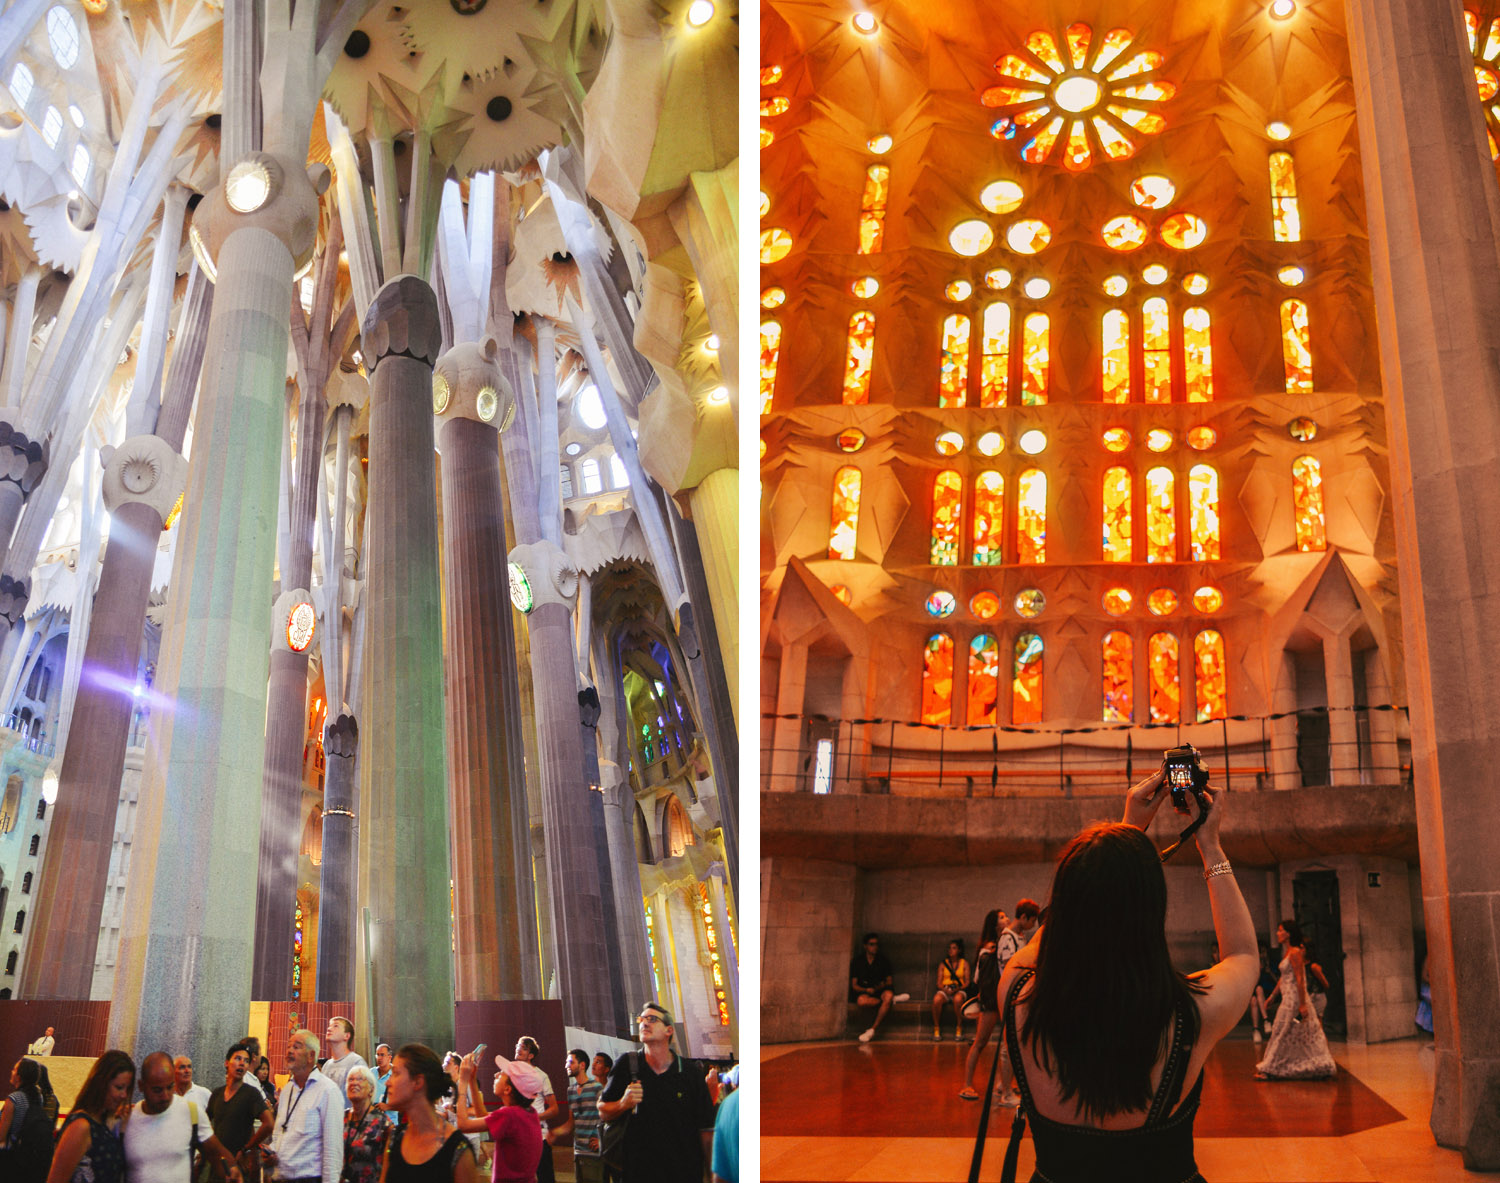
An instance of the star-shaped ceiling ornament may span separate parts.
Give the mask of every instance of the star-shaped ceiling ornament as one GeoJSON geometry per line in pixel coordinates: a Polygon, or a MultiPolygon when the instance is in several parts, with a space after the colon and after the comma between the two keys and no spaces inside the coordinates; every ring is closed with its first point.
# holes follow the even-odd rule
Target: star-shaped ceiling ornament
{"type": "Polygon", "coordinates": [[[1022,140],[1021,158],[1031,164],[1048,162],[1061,143],[1061,164],[1070,171],[1083,171],[1101,154],[1107,160],[1124,160],[1136,154],[1142,136],[1159,134],[1167,126],[1159,107],[1176,96],[1176,85],[1155,76],[1165,62],[1161,53],[1135,47],[1135,34],[1124,28],[1113,29],[1096,42],[1090,25],[1070,24],[1060,42],[1051,32],[1040,30],[1028,35],[1024,53],[1007,54],[994,65],[1003,82],[982,92],[981,103],[1004,111],[990,131],[1000,141],[1022,140]]]}

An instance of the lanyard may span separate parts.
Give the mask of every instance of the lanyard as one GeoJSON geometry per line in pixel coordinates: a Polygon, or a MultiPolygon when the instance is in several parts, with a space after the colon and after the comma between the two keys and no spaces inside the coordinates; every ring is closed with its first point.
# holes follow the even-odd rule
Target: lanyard
{"type": "MultiPolygon", "coordinates": [[[[283,1119],[281,1128],[284,1134],[287,1130],[288,1126],[296,1107],[307,1090],[305,1083],[298,1091],[283,1119]]],[[[296,1082],[289,1082],[289,1087],[296,1082]]]]}

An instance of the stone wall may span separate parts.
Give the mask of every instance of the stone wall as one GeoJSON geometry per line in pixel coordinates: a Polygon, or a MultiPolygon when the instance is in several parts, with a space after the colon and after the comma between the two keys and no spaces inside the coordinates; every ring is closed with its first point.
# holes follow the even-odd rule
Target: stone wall
{"type": "Polygon", "coordinates": [[[803,858],[767,857],[761,863],[762,922],[761,931],[761,1041],[771,1043],[830,1038],[842,1032],[845,1025],[847,987],[845,976],[854,945],[857,925],[856,902],[858,870],[850,865],[803,858]]]}

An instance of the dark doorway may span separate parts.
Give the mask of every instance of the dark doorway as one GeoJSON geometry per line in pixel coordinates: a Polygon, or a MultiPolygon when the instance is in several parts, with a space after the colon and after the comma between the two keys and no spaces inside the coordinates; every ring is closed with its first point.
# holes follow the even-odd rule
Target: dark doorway
{"type": "Polygon", "coordinates": [[[1331,779],[1330,770],[1330,737],[1329,718],[1326,711],[1299,711],[1297,715],[1297,760],[1303,787],[1328,785],[1331,779]]]}
{"type": "Polygon", "coordinates": [[[1293,875],[1293,917],[1301,928],[1309,961],[1320,966],[1328,982],[1327,1005],[1323,1020],[1324,1031],[1341,1038],[1347,1037],[1347,1019],[1344,980],[1341,920],[1337,873],[1331,870],[1298,872],[1293,875]]]}

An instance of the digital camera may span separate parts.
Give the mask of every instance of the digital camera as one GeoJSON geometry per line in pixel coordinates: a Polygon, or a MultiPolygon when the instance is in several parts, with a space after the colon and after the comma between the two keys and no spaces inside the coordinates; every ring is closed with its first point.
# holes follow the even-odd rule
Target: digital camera
{"type": "Polygon", "coordinates": [[[1190,812],[1188,801],[1189,793],[1197,802],[1200,814],[1206,814],[1210,807],[1210,800],[1205,791],[1209,781],[1209,773],[1198,750],[1190,744],[1164,751],[1163,769],[1165,782],[1170,792],[1172,805],[1176,812],[1186,815],[1190,812]]]}

